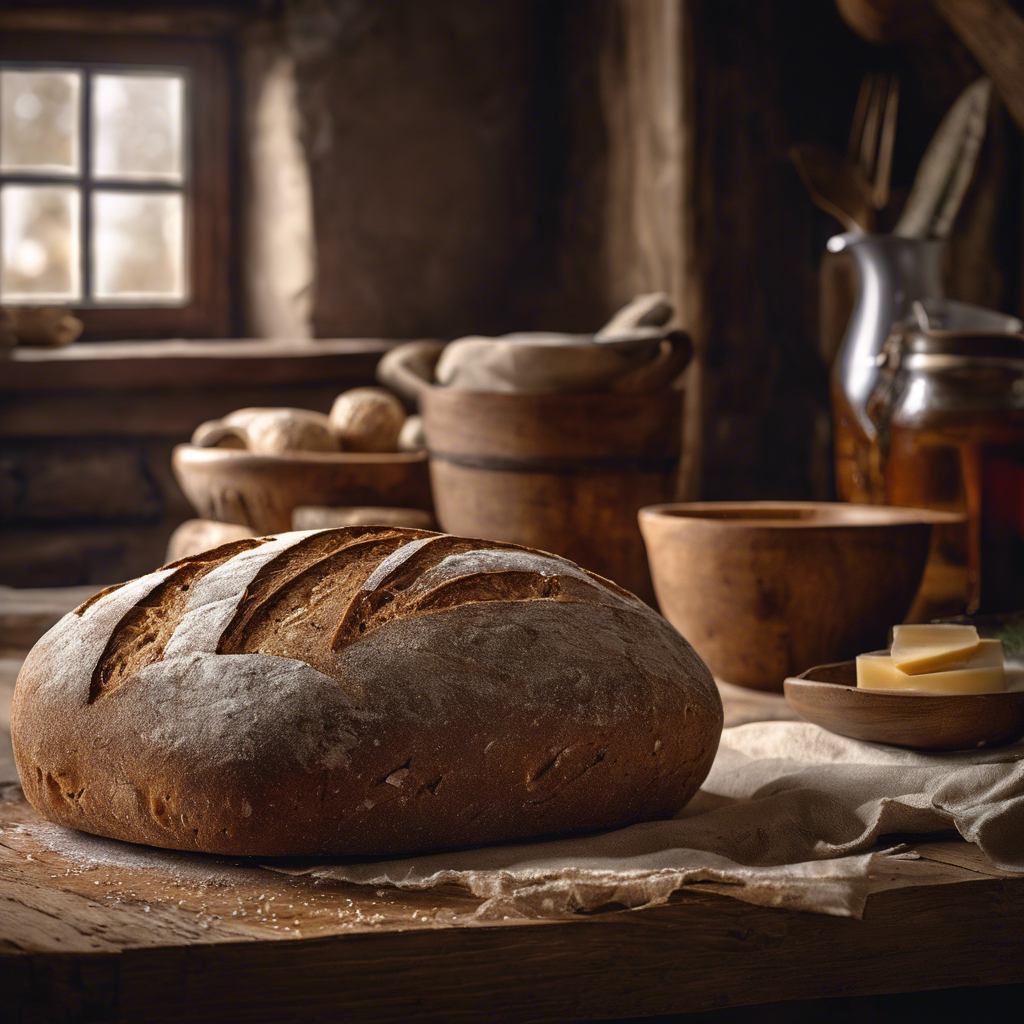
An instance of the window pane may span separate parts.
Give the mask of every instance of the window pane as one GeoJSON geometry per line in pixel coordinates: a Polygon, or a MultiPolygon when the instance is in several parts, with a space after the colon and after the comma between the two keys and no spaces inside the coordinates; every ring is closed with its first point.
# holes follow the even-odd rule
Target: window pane
{"type": "Polygon", "coordinates": [[[160,179],[178,181],[182,179],[184,164],[183,143],[184,81],[181,76],[141,76],[98,74],[92,80],[93,173],[98,178],[160,179]]]}
{"type": "Polygon", "coordinates": [[[55,174],[76,174],[79,169],[79,116],[80,74],[76,72],[52,71],[2,71],[0,75],[0,167],[3,171],[36,172],[55,174]]]}
{"type": "Polygon", "coordinates": [[[6,185],[0,191],[0,228],[2,235],[0,271],[0,299],[6,302],[67,302],[81,298],[79,234],[79,192],[73,187],[6,185]]]}
{"type": "Polygon", "coordinates": [[[186,301],[184,243],[184,197],[179,193],[148,193],[105,190],[93,193],[93,295],[96,300],[147,301],[179,303],[186,301]]]}

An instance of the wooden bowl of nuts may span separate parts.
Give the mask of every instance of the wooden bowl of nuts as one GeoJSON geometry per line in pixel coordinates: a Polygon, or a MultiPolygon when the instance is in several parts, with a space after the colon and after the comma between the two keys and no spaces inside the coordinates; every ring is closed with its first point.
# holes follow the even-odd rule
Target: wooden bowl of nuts
{"type": "Polygon", "coordinates": [[[292,511],[299,506],[351,507],[364,506],[433,510],[426,451],[417,446],[415,418],[406,416],[403,404],[383,388],[359,388],[338,396],[330,415],[299,409],[243,409],[198,426],[190,444],[177,445],[172,455],[172,470],[185,495],[202,518],[248,526],[258,535],[292,530],[292,511]]]}

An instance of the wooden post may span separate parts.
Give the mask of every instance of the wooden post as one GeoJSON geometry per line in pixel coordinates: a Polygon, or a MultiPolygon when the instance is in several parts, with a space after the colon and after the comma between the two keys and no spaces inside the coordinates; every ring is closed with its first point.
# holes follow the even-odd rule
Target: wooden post
{"type": "Polygon", "coordinates": [[[683,454],[677,488],[678,497],[696,498],[700,480],[703,407],[701,396],[705,332],[701,280],[695,246],[694,109],[694,75],[691,0],[615,0],[602,59],[602,83],[608,142],[605,277],[608,294],[620,305],[642,291],[662,291],[669,295],[696,348],[687,373],[683,419],[683,454]]]}

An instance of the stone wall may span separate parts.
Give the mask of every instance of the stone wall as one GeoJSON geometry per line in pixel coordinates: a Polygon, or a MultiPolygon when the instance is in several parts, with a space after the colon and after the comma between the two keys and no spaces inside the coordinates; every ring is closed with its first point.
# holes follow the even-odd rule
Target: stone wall
{"type": "MultiPolygon", "coordinates": [[[[827,497],[832,495],[827,376],[838,326],[819,337],[819,263],[836,222],[813,206],[787,155],[790,144],[809,139],[843,153],[858,89],[866,70],[895,70],[903,83],[892,191],[897,211],[936,124],[978,65],[947,30],[876,47],[858,39],[823,0],[286,0],[270,2],[208,4],[200,18],[231,38],[237,60],[238,198],[246,331],[282,337],[440,337],[534,329],[591,330],[636,291],[666,289],[695,339],[699,363],[689,382],[685,494],[710,498],[827,497]]],[[[167,473],[168,444],[226,402],[326,402],[343,384],[372,379],[372,367],[358,365],[316,393],[264,379],[248,388],[219,381],[124,382],[114,406],[87,387],[16,392],[0,417],[0,520],[6,527],[0,582],[104,581],[145,569],[185,509],[167,473]],[[175,400],[197,386],[204,397],[198,406],[175,400]],[[156,407],[172,426],[152,427],[156,407]]],[[[1019,312],[1021,301],[1021,136],[998,106],[953,248],[951,295],[1019,312]]],[[[105,31],[130,18],[155,30],[190,32],[197,16],[147,4],[97,4],[105,31]]],[[[89,5],[73,4],[47,14],[51,27],[83,32],[93,23],[89,5]]],[[[33,4],[13,5],[27,19],[33,4]]]]}

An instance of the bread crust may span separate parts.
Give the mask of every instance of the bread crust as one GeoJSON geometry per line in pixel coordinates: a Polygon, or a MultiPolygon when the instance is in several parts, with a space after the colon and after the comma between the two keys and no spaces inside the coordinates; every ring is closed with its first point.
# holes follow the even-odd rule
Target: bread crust
{"type": "Polygon", "coordinates": [[[196,555],[98,595],[60,621],[32,650],[18,678],[11,717],[15,756],[26,797],[44,817],[70,827],[153,846],[234,855],[390,855],[621,826],[672,815],[693,795],[710,769],[722,728],[722,705],[711,675],[687,642],[660,616],[627,592],[556,556],[509,545],[400,528],[352,527],[242,540],[196,555]]]}

